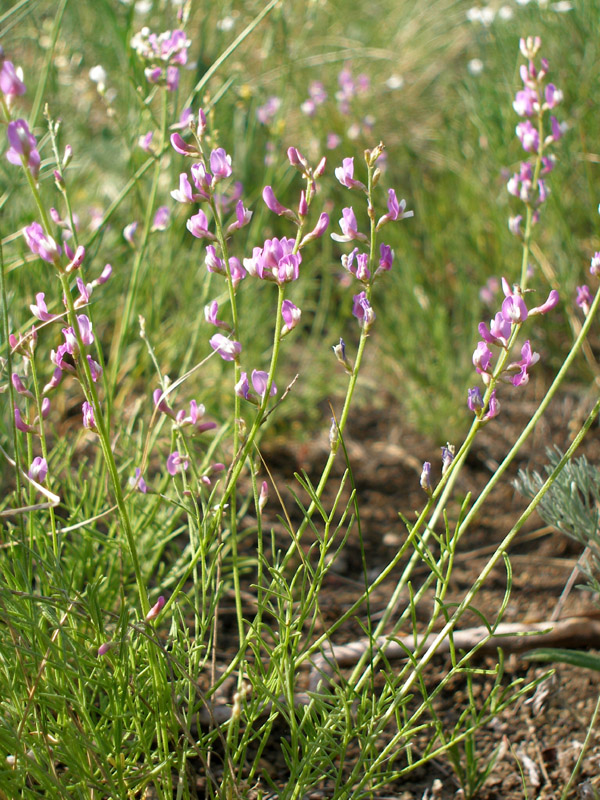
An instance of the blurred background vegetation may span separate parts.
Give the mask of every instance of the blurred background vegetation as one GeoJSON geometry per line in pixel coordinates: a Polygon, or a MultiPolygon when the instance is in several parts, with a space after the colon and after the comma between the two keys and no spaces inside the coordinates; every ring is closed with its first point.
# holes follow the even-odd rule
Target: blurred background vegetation
{"type": "MultiPolygon", "coordinates": [[[[494,315],[499,297],[487,303],[480,293],[491,277],[518,280],[521,246],[508,230],[507,219],[520,210],[505,185],[524,155],[513,131],[518,120],[511,103],[519,84],[519,36],[541,35],[552,81],[565,92],[557,115],[566,128],[550,183],[552,193],[536,231],[531,283],[537,304],[546,298],[550,284],[560,289],[563,313],[533,322],[527,333],[550,375],[571,344],[575,286],[586,282],[590,255],[600,247],[597,220],[600,150],[597,104],[600,93],[600,8],[597,1],[476,3],[453,0],[308,0],[302,3],[282,0],[209,79],[193,106],[209,108],[214,142],[233,155],[234,178],[243,182],[245,204],[254,210],[253,223],[234,239],[234,254],[243,259],[269,235],[293,235],[291,228],[267,211],[261,199],[263,185],[272,184],[281,202],[296,207],[301,184],[286,160],[286,148],[294,144],[314,163],[325,153],[329,166],[313,211],[328,210],[335,231],[342,207],[353,203],[360,221],[367,219],[358,195],[337,184],[332,171],[347,156],[355,156],[356,177],[361,177],[363,149],[384,141],[387,157],[380,195],[383,214],[388,187],[394,187],[416,216],[385,228],[384,240],[396,251],[395,267],[375,288],[376,325],[358,402],[386,406],[441,442],[456,441],[471,419],[465,403],[467,387],[476,383],[470,358],[478,339],[477,323],[494,315]],[[340,70],[348,69],[360,88],[344,110],[336,100],[340,70]],[[311,117],[302,110],[313,81],[321,81],[328,96],[311,117]],[[278,97],[279,106],[265,125],[263,106],[278,97]]],[[[43,157],[42,191],[50,206],[57,202],[42,97],[52,118],[62,120],[60,143],[73,145],[74,159],[66,175],[85,244],[89,240],[86,280],[97,276],[106,262],[113,264],[114,277],[95,297],[94,324],[107,354],[134,257],[122,234],[124,225],[143,218],[151,172],[141,176],[117,206],[106,228],[93,235],[89,224],[114,201],[148,156],[138,145],[139,136],[157,127],[158,108],[142,101],[148,88],[128,42],[144,24],[157,32],[178,27],[180,5],[163,0],[151,2],[24,0],[1,8],[0,35],[7,57],[23,68],[28,91],[21,108],[35,126],[43,157]],[[90,78],[90,70],[100,64],[107,74],[104,92],[90,78]]],[[[122,407],[133,426],[140,409],[147,421],[157,377],[138,330],[137,315],[142,313],[160,365],[174,379],[209,354],[209,331],[202,308],[223,287],[209,282],[204,265],[204,247],[184,228],[189,212],[169,197],[187,163],[173,151],[166,152],[157,203],[173,210],[168,230],[152,234],[120,370],[115,408],[122,407]]],[[[344,277],[339,256],[350,248],[325,237],[305,250],[301,279],[290,294],[303,311],[303,332],[287,340],[279,386],[301,373],[292,393],[271,421],[282,432],[330,424],[327,400],[341,393],[347,379],[335,363],[330,346],[344,336],[351,356],[359,332],[351,314],[353,287],[344,277]]],[[[2,235],[9,275],[11,330],[31,325],[28,307],[39,290],[59,301],[48,265],[31,260],[17,231],[32,220],[20,171],[0,160],[2,235]]],[[[194,2],[189,7],[190,69],[183,71],[179,91],[171,96],[170,119],[175,124],[193,88],[220,55],[267,4],[261,0],[194,2]]],[[[239,293],[246,369],[266,367],[275,293],[248,280],[239,293]]],[[[182,397],[195,397],[217,416],[228,405],[230,372],[220,359],[213,359],[186,384],[182,397]]],[[[58,392],[55,415],[70,415],[68,394],[58,392]]],[[[582,359],[578,377],[585,383],[592,375],[582,359]]],[[[501,403],[522,392],[507,385],[501,403]]],[[[538,392],[534,380],[525,391],[538,392]]]]}

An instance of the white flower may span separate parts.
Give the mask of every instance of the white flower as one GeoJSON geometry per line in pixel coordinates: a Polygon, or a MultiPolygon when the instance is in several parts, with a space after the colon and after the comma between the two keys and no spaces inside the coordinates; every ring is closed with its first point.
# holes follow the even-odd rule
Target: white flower
{"type": "Polygon", "coordinates": [[[483,62],[479,58],[475,58],[468,61],[467,68],[470,74],[476,76],[481,74],[484,68],[483,62]]]}
{"type": "Polygon", "coordinates": [[[105,85],[107,77],[106,70],[100,65],[96,65],[89,70],[89,77],[92,82],[101,85],[105,85]]]}

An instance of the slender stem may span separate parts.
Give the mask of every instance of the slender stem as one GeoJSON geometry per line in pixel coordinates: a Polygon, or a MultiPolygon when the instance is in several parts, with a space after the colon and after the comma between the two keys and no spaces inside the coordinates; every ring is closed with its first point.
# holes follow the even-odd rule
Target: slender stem
{"type": "Polygon", "coordinates": [[[561,795],[561,800],[566,800],[579,774],[583,761],[588,749],[592,735],[596,733],[596,725],[600,712],[600,694],[599,694],[588,728],[582,747],[571,775],[561,795]]]}

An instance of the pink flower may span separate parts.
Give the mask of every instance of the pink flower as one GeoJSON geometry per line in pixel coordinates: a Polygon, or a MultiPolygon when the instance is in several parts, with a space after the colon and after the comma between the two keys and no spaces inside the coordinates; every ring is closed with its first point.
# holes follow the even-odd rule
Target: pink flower
{"type": "Polygon", "coordinates": [[[506,320],[501,312],[498,312],[492,321],[491,319],[489,330],[484,322],[480,323],[478,329],[480,334],[485,342],[506,347],[511,334],[512,326],[510,321],[506,320]]]}
{"type": "Polygon", "coordinates": [[[267,186],[263,188],[262,196],[264,201],[268,208],[274,213],[280,216],[284,216],[289,219],[296,221],[297,219],[296,214],[290,209],[282,205],[275,196],[271,186],[267,186]]]}
{"type": "Polygon", "coordinates": [[[92,430],[96,430],[96,425],[93,407],[89,402],[85,401],[82,406],[83,423],[83,427],[92,430]]]}
{"type": "Polygon", "coordinates": [[[205,213],[201,210],[199,210],[196,215],[193,216],[187,221],[186,226],[191,233],[197,238],[207,238],[211,240],[215,240],[215,236],[208,230],[208,221],[205,213]]]}
{"type": "Polygon", "coordinates": [[[585,316],[589,313],[590,307],[593,301],[593,296],[588,286],[586,285],[576,287],[577,294],[575,302],[582,310],[585,316]]]}
{"type": "Polygon", "coordinates": [[[342,159],[342,167],[337,167],[334,171],[335,177],[340,183],[342,185],[350,189],[361,189],[366,192],[366,186],[361,182],[354,179],[354,158],[352,157],[342,159]]]}
{"type": "Polygon", "coordinates": [[[301,310],[289,300],[285,299],[282,304],[282,316],[285,324],[282,329],[282,335],[286,334],[294,328],[298,323],[301,317],[301,310]]]}
{"type": "Polygon", "coordinates": [[[522,359],[509,365],[508,370],[515,369],[519,370],[517,374],[512,377],[511,381],[514,386],[518,386],[525,385],[529,380],[528,369],[539,361],[540,357],[538,353],[532,352],[530,341],[526,341],[521,350],[522,359]]]}
{"type": "Polygon", "coordinates": [[[166,601],[164,596],[160,596],[157,601],[155,605],[150,609],[145,618],[145,621],[148,622],[156,618],[164,606],[166,601]]]}
{"type": "Polygon", "coordinates": [[[129,478],[129,485],[138,491],[142,493],[147,493],[147,484],[142,476],[140,468],[135,468],[135,475],[129,478]]]}
{"type": "MultiPolygon", "coordinates": [[[[263,400],[267,390],[269,376],[267,372],[260,370],[253,370],[251,377],[252,385],[257,394],[262,398],[263,400]]],[[[277,388],[273,382],[270,389],[269,396],[274,396],[277,392],[277,388]]]]}
{"type": "Polygon", "coordinates": [[[44,322],[50,321],[57,318],[57,315],[48,312],[45,300],[45,293],[36,293],[36,305],[30,305],[30,308],[33,315],[41,321],[44,322]]]}
{"type": "Polygon", "coordinates": [[[492,353],[487,346],[486,341],[480,341],[478,344],[476,349],[473,354],[473,363],[478,373],[487,373],[492,359],[492,353]]]}
{"type": "Polygon", "coordinates": [[[365,291],[353,296],[353,306],[352,313],[359,322],[360,326],[366,331],[368,331],[372,325],[376,317],[375,313],[372,308],[368,299],[365,291]]]}
{"type": "Polygon", "coordinates": [[[210,153],[210,167],[215,181],[219,181],[231,176],[232,172],[232,161],[231,156],[227,155],[226,151],[222,148],[217,148],[210,153]]]}
{"type": "Polygon", "coordinates": [[[553,289],[549,294],[548,298],[542,305],[533,308],[529,310],[529,316],[532,316],[546,313],[556,307],[560,299],[558,290],[553,289]]]}
{"type": "Polygon", "coordinates": [[[539,135],[538,130],[534,127],[529,119],[516,125],[516,133],[523,147],[526,152],[538,152],[539,148],[539,135]]]}
{"type": "Polygon", "coordinates": [[[406,202],[403,198],[399,203],[394,189],[388,189],[388,213],[380,218],[377,224],[377,231],[384,225],[391,221],[396,221],[404,218],[408,218],[414,216],[414,211],[405,211],[406,207],[406,202]]]}
{"type": "Polygon", "coordinates": [[[170,138],[171,145],[177,152],[186,157],[199,158],[201,155],[196,145],[187,143],[179,133],[173,133],[170,138]]]}
{"type": "Polygon", "coordinates": [[[233,361],[237,359],[241,352],[242,348],[241,344],[228,338],[221,334],[217,333],[209,340],[211,347],[226,361],[233,361]]]}
{"type": "Polygon", "coordinates": [[[186,172],[180,174],[179,189],[171,191],[171,195],[177,202],[184,203],[194,203],[204,198],[201,194],[194,194],[186,172]]]}
{"type": "Polygon", "coordinates": [[[16,96],[22,96],[26,91],[26,87],[19,75],[12,62],[2,58],[0,73],[0,90],[4,95],[9,107],[16,96]]]}
{"type": "Polygon", "coordinates": [[[257,108],[256,115],[259,122],[264,125],[269,125],[273,120],[281,106],[282,100],[278,97],[272,96],[267,99],[265,104],[257,108]]]}
{"type": "Polygon", "coordinates": [[[37,147],[37,143],[35,137],[30,131],[27,123],[23,118],[9,123],[7,127],[7,136],[10,147],[6,154],[8,161],[14,165],[21,166],[24,159],[34,179],[38,176],[41,160],[37,147]]]}
{"type": "Polygon", "coordinates": [[[206,321],[219,328],[230,331],[231,329],[228,323],[217,318],[218,310],[218,303],[216,300],[205,306],[204,312],[206,321]]]}
{"type": "Polygon", "coordinates": [[[23,230],[23,234],[26,242],[30,250],[48,263],[56,264],[61,253],[61,249],[52,237],[46,235],[41,225],[37,222],[34,222],[23,230]]]}
{"type": "Polygon", "coordinates": [[[173,476],[180,472],[187,471],[189,464],[187,457],[179,453],[179,451],[174,451],[168,456],[166,464],[168,473],[173,476]]]}
{"type": "Polygon", "coordinates": [[[48,466],[46,460],[42,457],[39,456],[34,458],[29,469],[28,474],[30,478],[40,483],[45,481],[48,471],[48,466]]]}
{"type": "Polygon", "coordinates": [[[166,230],[169,221],[170,213],[170,209],[166,206],[160,206],[156,211],[151,230],[154,231],[162,231],[166,230]]]}
{"type": "Polygon", "coordinates": [[[350,207],[345,207],[342,212],[342,217],[339,221],[339,224],[342,231],[342,235],[336,234],[331,234],[331,238],[339,242],[348,242],[358,238],[360,235],[364,241],[367,238],[363,235],[358,233],[356,218],[353,209],[350,207]]]}

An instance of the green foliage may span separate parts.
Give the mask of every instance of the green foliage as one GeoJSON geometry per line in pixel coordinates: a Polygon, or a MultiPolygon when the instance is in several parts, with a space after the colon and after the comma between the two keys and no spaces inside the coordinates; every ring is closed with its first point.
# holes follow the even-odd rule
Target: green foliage
{"type": "MultiPolygon", "coordinates": [[[[492,275],[518,279],[520,248],[504,224],[510,211],[502,168],[514,169],[520,157],[512,109],[518,36],[535,26],[565,94],[571,131],[552,179],[556,201],[546,207],[532,288],[545,298],[548,281],[568,298],[580,278],[572,263],[583,263],[595,247],[588,233],[598,135],[592,98],[598,90],[597,21],[593,3],[582,3],[565,17],[530,5],[489,29],[466,21],[467,4],[453,0],[386,0],[349,9],[345,1],[189,3],[183,9],[195,59],[174,94],[149,85],[129,41],[144,23],[158,31],[175,28],[177,5],[153,2],[148,10],[111,0],[73,3],[24,0],[0,16],[3,48],[24,71],[29,91],[18,109],[36,131],[43,161],[33,204],[25,171],[1,159],[3,354],[2,454],[10,468],[2,471],[0,591],[0,797],[96,798],[173,797],[247,797],[268,787],[294,800],[330,779],[334,798],[363,798],[446,753],[469,797],[479,791],[495,763],[477,758],[476,731],[533,686],[503,685],[499,667],[490,693],[479,702],[471,689],[482,673],[470,664],[477,650],[456,654],[451,634],[505,548],[500,548],[457,607],[446,603],[456,548],[478,506],[468,497],[454,522],[445,508],[478,425],[408,528],[401,548],[377,576],[372,574],[344,431],[353,397],[366,405],[384,387],[416,426],[443,441],[458,439],[470,420],[464,404],[479,321],[496,310],[484,307],[478,293],[492,275]],[[395,187],[416,217],[383,231],[397,258],[392,271],[372,292],[377,321],[369,336],[351,315],[353,290],[339,263],[347,248],[326,236],[305,250],[300,279],[285,295],[303,309],[302,323],[283,344],[276,377],[280,396],[299,377],[279,406],[247,407],[233,396],[230,365],[212,355],[203,308],[210,299],[237,309],[245,368],[266,370],[280,343],[271,333],[283,295],[248,280],[238,295],[204,268],[204,247],[185,230],[189,209],[170,201],[184,162],[168,145],[168,135],[186,106],[207,110],[209,148],[226,147],[254,217],[230,245],[240,260],[270,236],[293,236],[294,228],[265,209],[261,190],[272,183],[281,202],[297,209],[300,184],[284,153],[296,144],[313,165],[327,151],[329,164],[310,213],[327,209],[335,226],[349,195],[333,178],[333,167],[354,154],[357,178],[374,177],[359,154],[384,140],[388,159],[375,195],[383,213],[387,187],[395,187]],[[28,359],[6,345],[7,334],[29,332],[33,297],[44,290],[50,311],[73,320],[73,275],[61,273],[31,255],[20,231],[56,202],[63,217],[79,217],[77,241],[86,245],[85,281],[96,279],[108,261],[115,272],[86,308],[94,323],[93,357],[105,367],[102,380],[86,389],[103,409],[105,429],[81,430],[83,369],[52,395],[44,442],[14,429],[14,403],[35,416],[62,321],[40,326],[36,358],[28,359]],[[258,482],[260,438],[270,428],[291,437],[330,423],[329,400],[341,408],[320,479],[297,473],[289,504],[280,496],[281,518],[264,530],[258,482]],[[342,566],[350,541],[359,551],[360,567],[354,601],[331,621],[321,600],[327,580],[342,566]],[[197,398],[218,426],[211,437],[189,437],[153,408],[152,393],[159,386],[174,409],[197,398]],[[436,701],[453,679],[467,681],[468,705],[450,731],[440,718],[436,701]],[[366,643],[349,676],[332,655],[339,630],[357,625],[366,643]],[[368,76],[371,88],[355,97],[347,115],[334,100],[343,67],[368,76]],[[26,477],[28,465],[43,446],[49,463],[46,498],[26,477]],[[434,686],[425,670],[444,640],[450,640],[450,666],[434,686]],[[277,746],[289,778],[280,786],[263,765],[262,755],[277,746]],[[329,94],[310,119],[299,110],[316,78],[329,94]],[[373,593],[392,575],[398,580],[378,620],[371,614],[373,593]],[[163,467],[168,454],[185,447],[190,473],[171,477],[163,467]],[[344,336],[355,371],[348,377],[334,360],[330,346],[344,336]],[[337,448],[346,465],[332,498],[324,498],[337,448]],[[74,149],[61,194],[53,181],[67,143],[74,149]],[[268,124],[259,123],[256,112],[274,94],[282,104],[268,124]],[[153,213],[162,204],[173,210],[167,231],[152,231],[153,213]],[[424,632],[417,623],[417,607],[431,590],[435,599],[424,632]],[[15,368],[37,396],[16,396],[8,381],[15,368]],[[105,87],[94,86],[88,71],[100,63],[108,73],[105,87]],[[385,652],[398,641],[406,653],[398,668],[385,652]],[[140,467],[150,488],[144,495],[129,482],[140,467]],[[139,136],[155,131],[151,155],[139,147],[139,136]],[[132,247],[121,233],[132,221],[140,224],[132,247]],[[150,610],[162,592],[169,599],[157,619],[150,610]],[[468,71],[475,56],[485,63],[481,76],[468,71]],[[412,581],[417,565],[428,575],[418,587],[412,581]],[[433,650],[425,645],[427,634],[441,636],[433,650]],[[362,362],[368,382],[356,384],[362,362]],[[328,152],[329,133],[340,141],[328,152]],[[225,472],[210,472],[220,458],[225,472]]],[[[587,464],[587,481],[561,521],[566,532],[580,530],[600,558],[593,514],[600,482],[587,464]]],[[[550,334],[534,328],[551,362],[561,363],[572,332],[558,323],[550,334]]],[[[558,480],[553,503],[566,508],[568,489],[558,480]]],[[[361,226],[368,226],[367,212],[356,204],[361,226]]]]}

